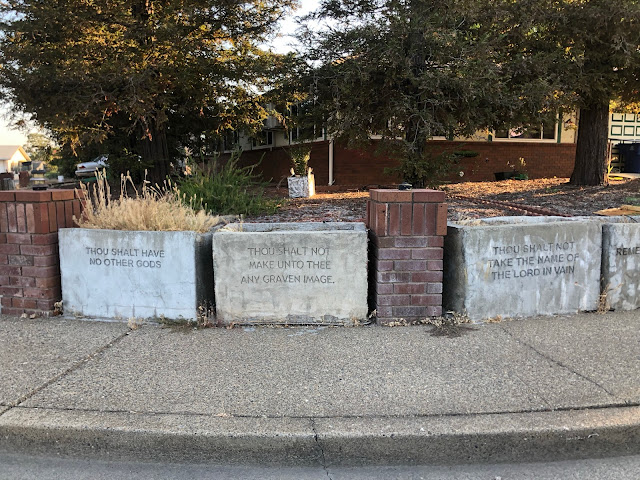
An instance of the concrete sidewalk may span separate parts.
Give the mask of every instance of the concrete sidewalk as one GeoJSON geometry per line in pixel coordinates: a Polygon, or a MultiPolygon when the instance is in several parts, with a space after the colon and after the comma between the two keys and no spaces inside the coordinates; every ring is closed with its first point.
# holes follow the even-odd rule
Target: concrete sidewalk
{"type": "Polygon", "coordinates": [[[107,458],[205,462],[322,465],[457,463],[543,460],[640,453],[640,312],[628,312],[519,320],[477,326],[460,337],[432,336],[432,327],[289,328],[175,329],[149,325],[131,331],[125,324],[59,319],[0,319],[0,450],[92,456],[107,458]]]}

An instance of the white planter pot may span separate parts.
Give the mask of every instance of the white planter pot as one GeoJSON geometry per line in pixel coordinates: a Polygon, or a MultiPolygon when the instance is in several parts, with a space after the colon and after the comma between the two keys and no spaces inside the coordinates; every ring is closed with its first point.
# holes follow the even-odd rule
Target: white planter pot
{"type": "Polygon", "coordinates": [[[307,198],[315,195],[315,181],[314,174],[311,173],[306,176],[296,176],[288,177],[289,198],[307,198]]]}
{"type": "Polygon", "coordinates": [[[59,230],[60,262],[64,311],[85,316],[126,320],[130,318],[158,318],[194,320],[198,317],[200,307],[211,308],[213,303],[213,271],[211,253],[211,233],[203,234],[187,231],[164,232],[150,231],[123,231],[74,228],[59,230]]]}

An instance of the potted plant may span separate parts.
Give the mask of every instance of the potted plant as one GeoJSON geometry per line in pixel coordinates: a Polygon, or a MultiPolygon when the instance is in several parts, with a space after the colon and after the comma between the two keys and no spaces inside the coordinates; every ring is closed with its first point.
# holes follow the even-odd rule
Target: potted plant
{"type": "Polygon", "coordinates": [[[510,179],[521,180],[526,180],[529,178],[526,169],[526,163],[524,158],[520,157],[517,162],[507,161],[507,165],[511,170],[500,172],[495,172],[494,175],[496,180],[498,181],[510,179]]]}
{"type": "Polygon", "coordinates": [[[287,151],[291,159],[292,167],[290,171],[291,175],[288,179],[289,198],[307,198],[315,195],[315,179],[311,168],[307,166],[310,159],[311,149],[310,145],[301,144],[292,147],[287,151]]]}

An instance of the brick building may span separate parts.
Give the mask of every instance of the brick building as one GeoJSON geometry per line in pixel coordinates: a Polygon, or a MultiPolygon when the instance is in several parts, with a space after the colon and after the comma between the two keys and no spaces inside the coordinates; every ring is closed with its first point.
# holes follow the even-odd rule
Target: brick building
{"type": "MultiPolygon", "coordinates": [[[[475,152],[477,156],[461,158],[452,171],[449,181],[489,181],[495,179],[494,173],[508,171],[522,158],[526,163],[526,172],[530,178],[556,177],[567,177],[571,175],[575,161],[576,139],[575,117],[567,116],[548,127],[541,125],[534,128],[505,130],[479,133],[470,138],[457,138],[451,141],[437,136],[427,144],[435,152],[465,150],[475,152]]],[[[376,153],[376,138],[372,139],[372,145],[366,149],[351,149],[322,135],[313,141],[309,166],[313,168],[317,185],[350,185],[355,186],[394,185],[401,179],[385,173],[385,168],[396,166],[396,161],[376,153]]],[[[237,137],[233,143],[243,149],[242,164],[259,164],[256,170],[267,181],[277,183],[289,175],[290,163],[286,150],[297,141],[297,132],[285,129],[272,122],[267,122],[267,126],[258,139],[237,137]]]]}

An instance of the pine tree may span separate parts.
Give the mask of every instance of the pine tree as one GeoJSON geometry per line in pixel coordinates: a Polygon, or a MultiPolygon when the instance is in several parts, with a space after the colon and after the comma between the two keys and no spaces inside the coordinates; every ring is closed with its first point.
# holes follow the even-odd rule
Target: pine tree
{"type": "Polygon", "coordinates": [[[59,143],[77,148],[89,144],[114,142],[141,156],[145,162],[154,165],[152,180],[162,180],[166,175],[171,155],[167,135],[187,133],[196,139],[206,132],[219,133],[228,128],[258,129],[267,114],[261,94],[268,90],[285,58],[259,49],[259,44],[272,33],[276,20],[292,6],[292,0],[259,1],[193,0],[7,0],[0,3],[0,53],[0,88],[16,108],[31,115],[40,124],[54,133],[59,143]]]}
{"type": "Polygon", "coordinates": [[[448,159],[431,155],[425,144],[434,136],[471,135],[479,129],[501,124],[509,119],[519,94],[505,88],[507,82],[496,54],[494,39],[486,33],[481,22],[490,23],[482,2],[455,0],[444,2],[437,0],[325,0],[320,9],[308,20],[312,20],[303,37],[308,47],[312,66],[309,81],[330,133],[351,143],[361,143],[380,135],[384,152],[400,160],[404,171],[422,170],[418,183],[425,183],[428,177],[447,171],[437,164],[448,159]],[[328,28],[319,27],[325,21],[328,28]]]}
{"type": "Polygon", "coordinates": [[[508,86],[511,90],[517,89],[523,78],[539,78],[552,95],[545,98],[550,102],[546,105],[538,99],[532,108],[542,109],[549,106],[580,111],[575,166],[570,182],[576,185],[600,185],[607,182],[608,122],[611,101],[621,106],[640,100],[640,3],[636,0],[624,0],[613,2],[605,0],[506,0],[492,5],[501,14],[490,34],[502,44],[503,66],[511,74],[508,86]]]}

